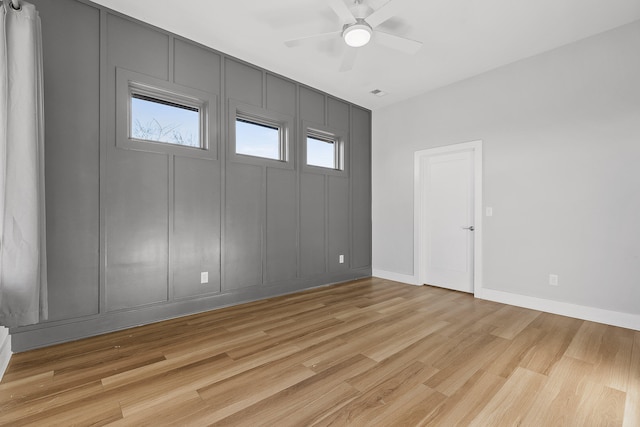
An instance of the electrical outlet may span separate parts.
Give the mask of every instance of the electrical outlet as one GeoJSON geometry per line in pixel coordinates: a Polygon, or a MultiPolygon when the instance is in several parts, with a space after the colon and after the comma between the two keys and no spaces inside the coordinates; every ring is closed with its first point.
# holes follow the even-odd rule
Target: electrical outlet
{"type": "Polygon", "coordinates": [[[208,282],[208,272],[201,272],[201,284],[209,283],[208,282]]]}
{"type": "Polygon", "coordinates": [[[558,275],[554,274],[550,274],[549,277],[549,285],[552,286],[559,286],[558,279],[558,275]]]}
{"type": "Polygon", "coordinates": [[[340,264],[344,263],[344,255],[340,254],[342,255],[339,255],[339,263],[342,263],[340,264]]]}

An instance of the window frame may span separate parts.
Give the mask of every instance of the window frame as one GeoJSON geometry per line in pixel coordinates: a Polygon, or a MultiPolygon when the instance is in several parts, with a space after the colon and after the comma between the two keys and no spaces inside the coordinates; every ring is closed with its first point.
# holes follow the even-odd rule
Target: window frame
{"type": "Polygon", "coordinates": [[[218,133],[217,96],[213,94],[127,70],[118,68],[116,72],[116,148],[177,155],[181,156],[211,159],[217,159],[218,139],[218,133]],[[132,98],[134,94],[155,99],[169,103],[176,104],[176,108],[182,105],[188,108],[198,108],[199,116],[200,147],[195,147],[165,142],[134,138],[131,134],[132,124],[132,98]]]}
{"type": "Polygon", "coordinates": [[[303,120],[301,140],[302,145],[301,154],[301,163],[303,171],[336,176],[348,176],[348,143],[347,132],[335,128],[306,121],[303,120]],[[326,141],[333,141],[334,145],[334,161],[337,168],[329,168],[321,166],[311,165],[307,163],[307,138],[310,137],[326,141]]]}
{"type": "Polygon", "coordinates": [[[229,100],[228,141],[227,158],[232,162],[256,165],[265,165],[271,167],[290,169],[294,168],[294,147],[293,138],[294,132],[293,125],[294,121],[293,117],[289,115],[233,100],[229,100]],[[277,128],[279,129],[279,147],[280,159],[276,159],[239,153],[236,152],[236,123],[237,119],[258,125],[277,128]]]}

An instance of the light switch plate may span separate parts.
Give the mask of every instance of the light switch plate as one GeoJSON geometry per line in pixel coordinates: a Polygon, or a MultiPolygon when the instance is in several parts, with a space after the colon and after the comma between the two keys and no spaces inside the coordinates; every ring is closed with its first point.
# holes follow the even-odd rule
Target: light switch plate
{"type": "Polygon", "coordinates": [[[201,272],[201,284],[209,283],[208,282],[208,272],[201,272]]]}

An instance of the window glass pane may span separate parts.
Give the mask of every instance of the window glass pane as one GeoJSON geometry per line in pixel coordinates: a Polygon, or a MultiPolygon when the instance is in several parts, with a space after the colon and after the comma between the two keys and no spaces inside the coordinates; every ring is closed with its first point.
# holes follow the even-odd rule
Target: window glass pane
{"type": "Polygon", "coordinates": [[[238,118],[236,121],[236,153],[239,154],[278,160],[283,160],[281,157],[280,140],[280,128],[263,124],[253,122],[238,118]]]}
{"type": "Polygon", "coordinates": [[[200,114],[198,108],[178,104],[134,93],[131,99],[131,137],[137,139],[161,142],[192,147],[201,147],[200,128],[200,114]]]}
{"type": "Polygon", "coordinates": [[[334,169],[336,168],[335,159],[335,142],[319,139],[311,136],[307,136],[307,165],[317,166],[334,169]]]}

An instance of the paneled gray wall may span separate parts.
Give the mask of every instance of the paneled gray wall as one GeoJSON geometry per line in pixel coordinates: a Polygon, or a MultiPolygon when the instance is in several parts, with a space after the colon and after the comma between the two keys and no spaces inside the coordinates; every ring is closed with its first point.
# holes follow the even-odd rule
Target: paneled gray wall
{"type": "Polygon", "coordinates": [[[45,77],[46,163],[50,320],[39,324],[11,330],[14,351],[18,351],[302,289],[371,275],[371,201],[370,112],[272,73],[87,2],[75,0],[32,0],[40,12],[43,28],[45,77]],[[209,93],[215,101],[213,129],[209,136],[210,156],[200,156],[119,146],[116,122],[124,103],[118,98],[116,73],[120,69],[209,93]],[[269,162],[241,162],[229,155],[230,104],[241,103],[294,118],[290,136],[290,159],[287,167],[269,162]],[[345,174],[303,169],[304,122],[339,130],[345,137],[345,174]],[[201,271],[209,272],[209,283],[200,284],[201,271]]]}

